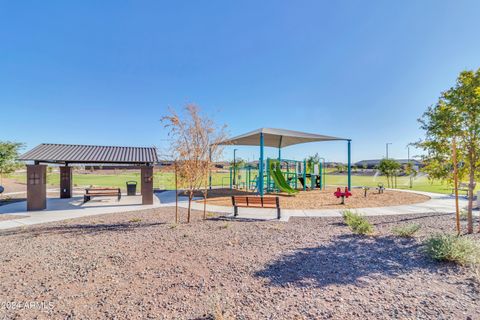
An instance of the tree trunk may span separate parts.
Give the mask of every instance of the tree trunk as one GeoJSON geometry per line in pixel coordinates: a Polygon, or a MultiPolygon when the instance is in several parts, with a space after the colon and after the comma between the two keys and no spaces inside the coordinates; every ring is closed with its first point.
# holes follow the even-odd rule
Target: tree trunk
{"type": "Polygon", "coordinates": [[[474,182],[474,178],[475,174],[474,169],[475,171],[474,165],[471,161],[470,163],[469,182],[468,191],[469,189],[468,200],[467,223],[467,229],[469,234],[473,233],[473,217],[472,212],[473,206],[474,186],[473,188],[474,182]]]}
{"type": "Polygon", "coordinates": [[[190,192],[189,195],[187,216],[187,223],[190,223],[191,213],[191,204],[193,196],[193,193],[190,192]]]}
{"type": "Polygon", "coordinates": [[[177,163],[175,160],[175,200],[176,204],[175,209],[175,223],[178,224],[179,222],[178,205],[178,187],[177,170],[177,163]]]}
{"type": "Polygon", "coordinates": [[[454,136],[452,143],[452,156],[453,164],[454,184],[455,206],[456,220],[456,224],[457,234],[460,235],[461,231],[460,218],[460,214],[458,198],[458,166],[457,157],[456,140],[454,136]]]}
{"type": "Polygon", "coordinates": [[[204,198],[204,205],[203,218],[205,221],[207,217],[206,216],[206,210],[207,200],[207,196],[208,188],[205,189],[204,198]]]}

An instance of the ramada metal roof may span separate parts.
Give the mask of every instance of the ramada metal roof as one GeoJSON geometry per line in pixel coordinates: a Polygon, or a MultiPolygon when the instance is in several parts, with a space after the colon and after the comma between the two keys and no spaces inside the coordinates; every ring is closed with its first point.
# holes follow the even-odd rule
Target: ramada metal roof
{"type": "Polygon", "coordinates": [[[228,145],[241,145],[260,146],[260,134],[263,133],[264,139],[264,146],[280,148],[302,143],[322,141],[327,141],[350,140],[348,139],[324,135],[301,132],[283,129],[269,128],[262,128],[231,138],[222,142],[221,144],[228,145]]]}
{"type": "Polygon", "coordinates": [[[25,161],[30,161],[52,163],[98,163],[104,164],[108,163],[113,164],[152,164],[158,162],[157,150],[153,147],[134,147],[112,146],[79,145],[67,144],[48,144],[44,143],[39,145],[33,149],[20,156],[18,160],[25,161]]]}

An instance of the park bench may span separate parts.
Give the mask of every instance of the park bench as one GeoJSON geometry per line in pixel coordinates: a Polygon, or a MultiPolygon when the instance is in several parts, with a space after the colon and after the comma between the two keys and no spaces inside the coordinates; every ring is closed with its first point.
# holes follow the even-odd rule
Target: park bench
{"type": "Polygon", "coordinates": [[[256,208],[271,208],[277,210],[277,218],[280,219],[281,217],[281,212],[279,200],[279,197],[270,197],[248,196],[232,196],[232,204],[234,208],[234,217],[238,216],[238,208],[241,207],[245,208],[249,207],[256,208]]]}
{"type": "MultiPolygon", "coordinates": [[[[469,188],[470,184],[468,183],[459,183],[458,190],[460,192],[465,192],[467,197],[469,196],[469,188]]],[[[474,190],[476,186],[476,182],[474,182],[473,184],[473,188],[474,190]]],[[[452,188],[452,195],[454,192],[454,188],[452,188]]]]}
{"type": "Polygon", "coordinates": [[[87,188],[84,196],[84,202],[90,201],[92,197],[111,196],[116,196],[120,202],[121,197],[121,192],[120,188],[87,188]]]}

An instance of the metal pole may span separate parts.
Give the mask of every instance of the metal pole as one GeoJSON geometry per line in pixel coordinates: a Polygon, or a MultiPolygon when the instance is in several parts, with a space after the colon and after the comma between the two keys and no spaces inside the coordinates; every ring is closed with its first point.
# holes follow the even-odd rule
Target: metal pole
{"type": "Polygon", "coordinates": [[[306,159],[304,159],[303,164],[303,191],[306,191],[306,177],[307,179],[306,172],[306,166],[307,164],[306,159]]]}
{"type": "MultiPolygon", "coordinates": [[[[283,138],[283,136],[280,136],[280,139],[278,149],[278,160],[281,161],[281,150],[283,138]]],[[[287,165],[288,167],[288,164],[287,165]]]]}
{"type": "Polygon", "coordinates": [[[234,149],[233,152],[234,156],[233,154],[233,185],[236,186],[236,151],[239,149],[234,149]]]}
{"type": "Polygon", "coordinates": [[[410,153],[409,146],[407,146],[407,162],[410,168],[411,172],[410,171],[409,183],[409,187],[411,188],[413,187],[412,180],[412,173],[413,167],[410,162],[410,153]]]}
{"type": "Polygon", "coordinates": [[[393,144],[391,143],[386,143],[386,159],[390,158],[389,157],[389,145],[393,144]]]}
{"type": "Polygon", "coordinates": [[[261,197],[262,196],[264,195],[264,147],[264,136],[262,131],[260,134],[260,150],[259,169],[259,184],[258,189],[261,197]]]}
{"type": "Polygon", "coordinates": [[[325,158],[321,157],[322,158],[318,158],[322,160],[322,169],[320,173],[321,175],[321,182],[322,190],[325,190],[325,176],[326,172],[325,163],[325,158]],[[322,180],[323,178],[323,182],[322,180]]]}
{"type": "Polygon", "coordinates": [[[348,140],[348,165],[347,163],[348,169],[347,167],[348,173],[348,189],[351,190],[351,140],[348,140]]]}

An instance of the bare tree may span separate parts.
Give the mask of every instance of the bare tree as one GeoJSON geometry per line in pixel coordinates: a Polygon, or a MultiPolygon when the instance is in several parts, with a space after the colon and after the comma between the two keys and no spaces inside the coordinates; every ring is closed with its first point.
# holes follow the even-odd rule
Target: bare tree
{"type": "MultiPolygon", "coordinates": [[[[170,151],[177,164],[178,184],[184,188],[188,196],[188,205],[187,222],[190,222],[191,216],[191,203],[195,193],[202,190],[205,202],[208,190],[208,180],[212,164],[222,153],[222,149],[220,144],[226,137],[226,126],[218,127],[210,118],[201,115],[197,106],[190,104],[183,109],[184,113],[180,115],[174,110],[170,110],[170,115],[162,117],[162,122],[169,131],[170,141],[170,151]]],[[[204,219],[206,216],[206,207],[204,204],[204,219]]]]}

